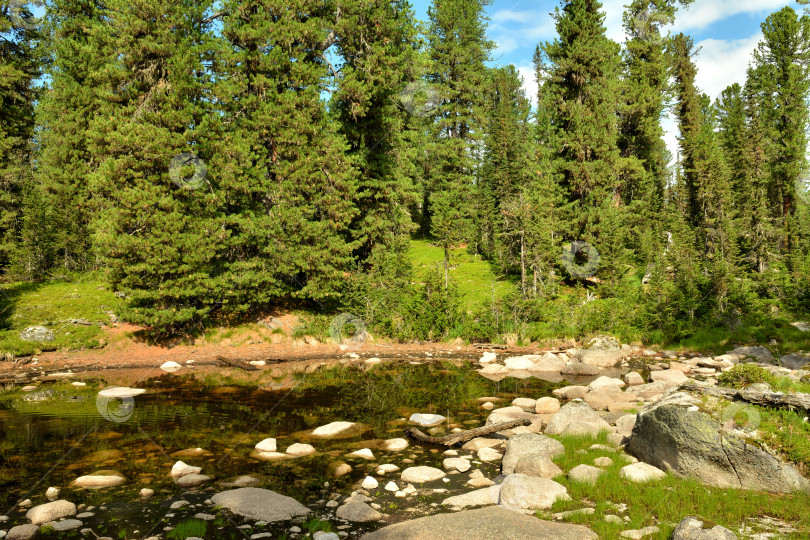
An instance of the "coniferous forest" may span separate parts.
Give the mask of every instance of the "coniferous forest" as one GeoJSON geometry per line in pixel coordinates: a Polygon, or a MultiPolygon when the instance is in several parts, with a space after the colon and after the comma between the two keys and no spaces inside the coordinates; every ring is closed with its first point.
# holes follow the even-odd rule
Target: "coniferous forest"
{"type": "Polygon", "coordinates": [[[730,84],[716,100],[697,88],[694,39],[665,29],[692,0],[629,0],[623,18],[628,40],[621,45],[607,38],[602,5],[596,0],[563,0],[554,11],[557,38],[537,45],[533,60],[538,95],[528,97],[514,65],[491,66],[494,44],[487,36],[486,0],[434,0],[423,23],[406,0],[46,0],[44,7],[15,0],[1,0],[0,5],[0,277],[6,281],[40,281],[96,271],[127,301],[123,318],[165,335],[243,319],[276,307],[357,313],[373,331],[403,340],[451,337],[493,341],[510,332],[527,339],[603,329],[626,337],[661,342],[686,338],[703,328],[733,329],[800,317],[810,311],[810,197],[808,181],[808,92],[810,88],[810,15],[786,7],[767,16],[743,84],[730,84]],[[451,273],[451,251],[462,246],[513,286],[509,295],[487,299],[477,311],[463,307],[451,273]],[[418,238],[442,249],[444,258],[424,280],[415,277],[408,247],[418,238]],[[678,123],[678,153],[669,155],[660,120],[671,110],[678,123]]]}

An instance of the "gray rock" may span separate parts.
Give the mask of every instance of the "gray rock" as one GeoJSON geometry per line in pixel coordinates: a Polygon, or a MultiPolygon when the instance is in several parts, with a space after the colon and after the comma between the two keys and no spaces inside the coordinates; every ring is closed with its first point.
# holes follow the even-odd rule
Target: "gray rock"
{"type": "Polygon", "coordinates": [[[750,357],[754,358],[758,361],[773,364],[774,362],[774,358],[770,350],[763,346],[747,346],[743,347],[739,347],[726,354],[735,354],[746,358],[750,357]]]}
{"type": "Polygon", "coordinates": [[[596,435],[603,430],[608,432],[612,431],[610,425],[603,419],[595,413],[587,403],[579,401],[573,401],[566,404],[556,413],[549,423],[545,430],[546,433],[554,435],[564,434],[577,435],[596,435]]]}
{"type": "Polygon", "coordinates": [[[64,517],[75,516],[77,512],[75,504],[65,500],[59,500],[51,502],[33,507],[26,513],[26,517],[35,525],[39,525],[45,523],[57,520],[64,517]]]}
{"type": "Polygon", "coordinates": [[[24,341],[41,343],[54,341],[55,337],[52,331],[42,326],[31,326],[22,331],[19,335],[20,339],[24,341]]]}
{"type": "Polygon", "coordinates": [[[570,500],[567,490],[563,485],[546,478],[538,478],[516,473],[507,476],[501,485],[499,502],[499,506],[520,510],[529,510],[548,509],[558,500],[570,500]]]}
{"type": "Polygon", "coordinates": [[[703,529],[703,522],[693,516],[688,516],[680,522],[673,532],[672,540],[737,540],[737,536],[730,530],[719,525],[714,526],[713,528],[707,529],[703,529]]]}
{"type": "Polygon", "coordinates": [[[549,437],[540,434],[526,433],[522,433],[511,436],[506,444],[506,451],[503,457],[502,464],[502,470],[503,474],[512,474],[519,459],[530,454],[537,454],[552,459],[557,456],[562,455],[565,451],[564,446],[558,441],[549,437]]]}
{"type": "Polygon", "coordinates": [[[660,479],[665,476],[665,472],[658,468],[647,463],[638,462],[623,467],[620,471],[620,477],[635,483],[644,483],[660,479]]]}
{"type": "Polygon", "coordinates": [[[520,456],[514,468],[514,472],[531,476],[543,478],[553,478],[564,473],[548,456],[538,453],[531,453],[520,456]]]}
{"type": "Polygon", "coordinates": [[[287,520],[300,516],[304,516],[310,513],[309,509],[297,501],[291,498],[266,489],[251,487],[244,487],[222,492],[210,497],[213,503],[229,510],[235,514],[257,520],[271,522],[287,520]]]}
{"type": "Polygon", "coordinates": [[[212,479],[210,476],[198,474],[189,474],[181,477],[175,480],[175,483],[179,486],[183,488],[190,488],[199,486],[212,479]]]}
{"type": "Polygon", "coordinates": [[[484,508],[445,514],[440,514],[394,524],[364,535],[361,540],[505,540],[593,540],[599,537],[585,526],[545,521],[497,506],[489,506],[484,508]]]}
{"type": "Polygon", "coordinates": [[[75,519],[67,519],[59,521],[49,522],[42,526],[48,526],[52,528],[56,531],[62,532],[76,529],[81,528],[83,524],[81,520],[75,519]]]}
{"type": "Polygon", "coordinates": [[[463,494],[450,497],[444,500],[441,504],[457,508],[463,508],[498,504],[500,491],[500,485],[492,485],[492,486],[463,494]]]}
{"type": "Polygon", "coordinates": [[[649,526],[642,529],[634,530],[628,530],[624,531],[619,535],[623,538],[627,538],[633,540],[641,540],[642,538],[656,534],[661,530],[656,526],[649,526]]]}
{"type": "Polygon", "coordinates": [[[29,524],[25,524],[16,526],[10,529],[6,535],[5,540],[32,540],[39,534],[39,528],[37,525],[29,524]]]}
{"type": "Polygon", "coordinates": [[[575,376],[591,376],[598,375],[601,371],[598,365],[577,361],[567,365],[561,370],[561,374],[568,376],[570,375],[575,376]]]}
{"type": "Polygon", "coordinates": [[[782,366],[792,370],[801,369],[810,362],[810,358],[808,358],[795,354],[790,355],[781,356],[779,360],[782,366]]]}
{"type": "Polygon", "coordinates": [[[749,444],[732,433],[722,430],[719,420],[690,406],[698,401],[687,394],[678,392],[646,408],[640,412],[625,451],[643,461],[682,477],[694,477],[707,485],[783,493],[798,491],[810,492],[810,482],[793,467],[760,448],[749,444]]]}
{"type": "Polygon", "coordinates": [[[336,516],[337,518],[352,522],[365,522],[376,521],[382,518],[383,515],[364,502],[356,501],[352,501],[338,508],[336,512],[336,516]]]}
{"type": "Polygon", "coordinates": [[[583,398],[586,394],[588,390],[587,386],[573,385],[553,390],[552,393],[556,397],[570,400],[579,398],[579,399],[583,398]]]}

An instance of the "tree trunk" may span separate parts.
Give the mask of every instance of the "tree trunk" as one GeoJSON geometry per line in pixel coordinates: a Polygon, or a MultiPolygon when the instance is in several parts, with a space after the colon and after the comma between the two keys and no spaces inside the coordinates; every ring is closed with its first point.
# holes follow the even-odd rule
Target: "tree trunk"
{"type": "Polygon", "coordinates": [[[405,434],[424,443],[451,446],[465,442],[476,437],[487,435],[512,428],[531,424],[532,420],[527,418],[510,421],[463,431],[440,437],[435,437],[427,435],[415,427],[407,427],[403,430],[405,434]]]}

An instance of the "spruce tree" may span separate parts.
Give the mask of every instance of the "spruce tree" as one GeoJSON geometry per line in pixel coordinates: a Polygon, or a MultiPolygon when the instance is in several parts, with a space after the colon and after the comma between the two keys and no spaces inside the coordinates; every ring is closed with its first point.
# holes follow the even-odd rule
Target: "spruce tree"
{"type": "Polygon", "coordinates": [[[102,53],[104,36],[102,19],[106,10],[95,0],[55,0],[49,9],[50,45],[53,63],[49,72],[50,84],[38,107],[37,118],[40,129],[41,152],[38,158],[37,180],[43,191],[41,203],[50,206],[53,243],[46,244],[38,240],[28,242],[23,248],[29,253],[37,252],[41,260],[40,274],[48,269],[59,267],[71,270],[87,269],[95,263],[90,242],[91,193],[89,188],[88,177],[96,162],[89,150],[87,137],[89,125],[101,105],[96,88],[98,77],[107,59],[102,53]]]}
{"type": "Polygon", "coordinates": [[[348,227],[357,213],[353,203],[356,172],[345,155],[348,146],[329,117],[319,93],[327,87],[329,68],[323,52],[334,42],[337,10],[332,4],[314,4],[304,1],[261,0],[249,2],[230,1],[225,4],[221,49],[212,68],[217,78],[213,91],[219,112],[212,132],[216,134],[211,165],[217,173],[216,190],[221,207],[227,269],[228,301],[241,311],[290,298],[322,300],[336,297],[352,264],[352,250],[359,244],[348,241],[348,227]]]}
{"type": "Polygon", "coordinates": [[[15,253],[22,218],[23,194],[33,186],[32,174],[33,166],[35,115],[34,106],[42,91],[36,83],[46,62],[42,46],[43,38],[41,29],[33,17],[30,4],[19,2],[5,2],[0,7],[0,273],[4,273],[12,261],[15,253]]]}
{"type": "Polygon", "coordinates": [[[786,7],[768,16],[762,24],[763,38],[754,52],[754,66],[768,68],[761,72],[767,79],[765,84],[774,101],[769,120],[778,137],[774,139],[773,154],[770,161],[771,174],[769,192],[773,214],[781,223],[780,251],[789,259],[793,252],[793,238],[796,226],[794,218],[797,203],[796,188],[798,179],[807,166],[808,91],[810,91],[810,15],[798,16],[792,8],[786,7]]]}
{"type": "Polygon", "coordinates": [[[583,240],[594,244],[601,252],[604,270],[618,270],[626,258],[623,236],[621,194],[624,186],[621,179],[634,164],[621,160],[617,143],[617,109],[619,98],[620,46],[606,37],[601,3],[595,0],[562,1],[563,6],[554,12],[558,37],[554,42],[545,44],[544,51],[549,63],[549,103],[553,112],[551,145],[554,151],[554,167],[556,175],[570,202],[575,204],[567,234],[570,240],[583,240]]]}
{"type": "Polygon", "coordinates": [[[349,145],[349,155],[358,171],[357,190],[354,199],[358,212],[351,226],[352,237],[359,242],[355,252],[359,262],[365,265],[376,247],[400,254],[407,250],[409,237],[413,227],[410,210],[415,204],[416,190],[413,183],[415,155],[406,131],[407,111],[403,110],[402,97],[414,75],[412,66],[417,56],[415,24],[410,6],[404,1],[387,2],[376,0],[370,3],[357,1],[343,4],[335,26],[337,39],[334,48],[342,63],[336,76],[337,91],[333,94],[330,106],[349,145]]]}
{"type": "Polygon", "coordinates": [[[441,102],[434,115],[436,121],[432,149],[434,166],[431,172],[430,215],[432,235],[444,250],[445,281],[448,281],[450,247],[459,242],[472,240],[474,236],[474,204],[476,155],[483,136],[484,101],[480,91],[487,79],[485,64],[494,45],[485,37],[486,21],[484,7],[489,5],[489,0],[435,0],[428,12],[430,23],[428,38],[431,65],[428,80],[440,96],[441,102]]]}

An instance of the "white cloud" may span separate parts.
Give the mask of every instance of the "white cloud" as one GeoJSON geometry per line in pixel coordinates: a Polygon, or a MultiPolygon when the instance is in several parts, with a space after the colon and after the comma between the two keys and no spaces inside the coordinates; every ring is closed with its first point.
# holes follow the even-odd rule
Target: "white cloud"
{"type": "Polygon", "coordinates": [[[537,97],[538,85],[535,78],[534,67],[530,65],[525,65],[523,66],[518,66],[517,70],[523,79],[523,83],[522,87],[527,96],[530,100],[533,108],[537,106],[537,97]]]}
{"type": "Polygon", "coordinates": [[[677,32],[692,30],[702,30],[714,23],[735,15],[749,13],[753,14],[758,13],[772,12],[792,3],[784,0],[698,0],[692,5],[679,11],[673,28],[677,32]]]}

